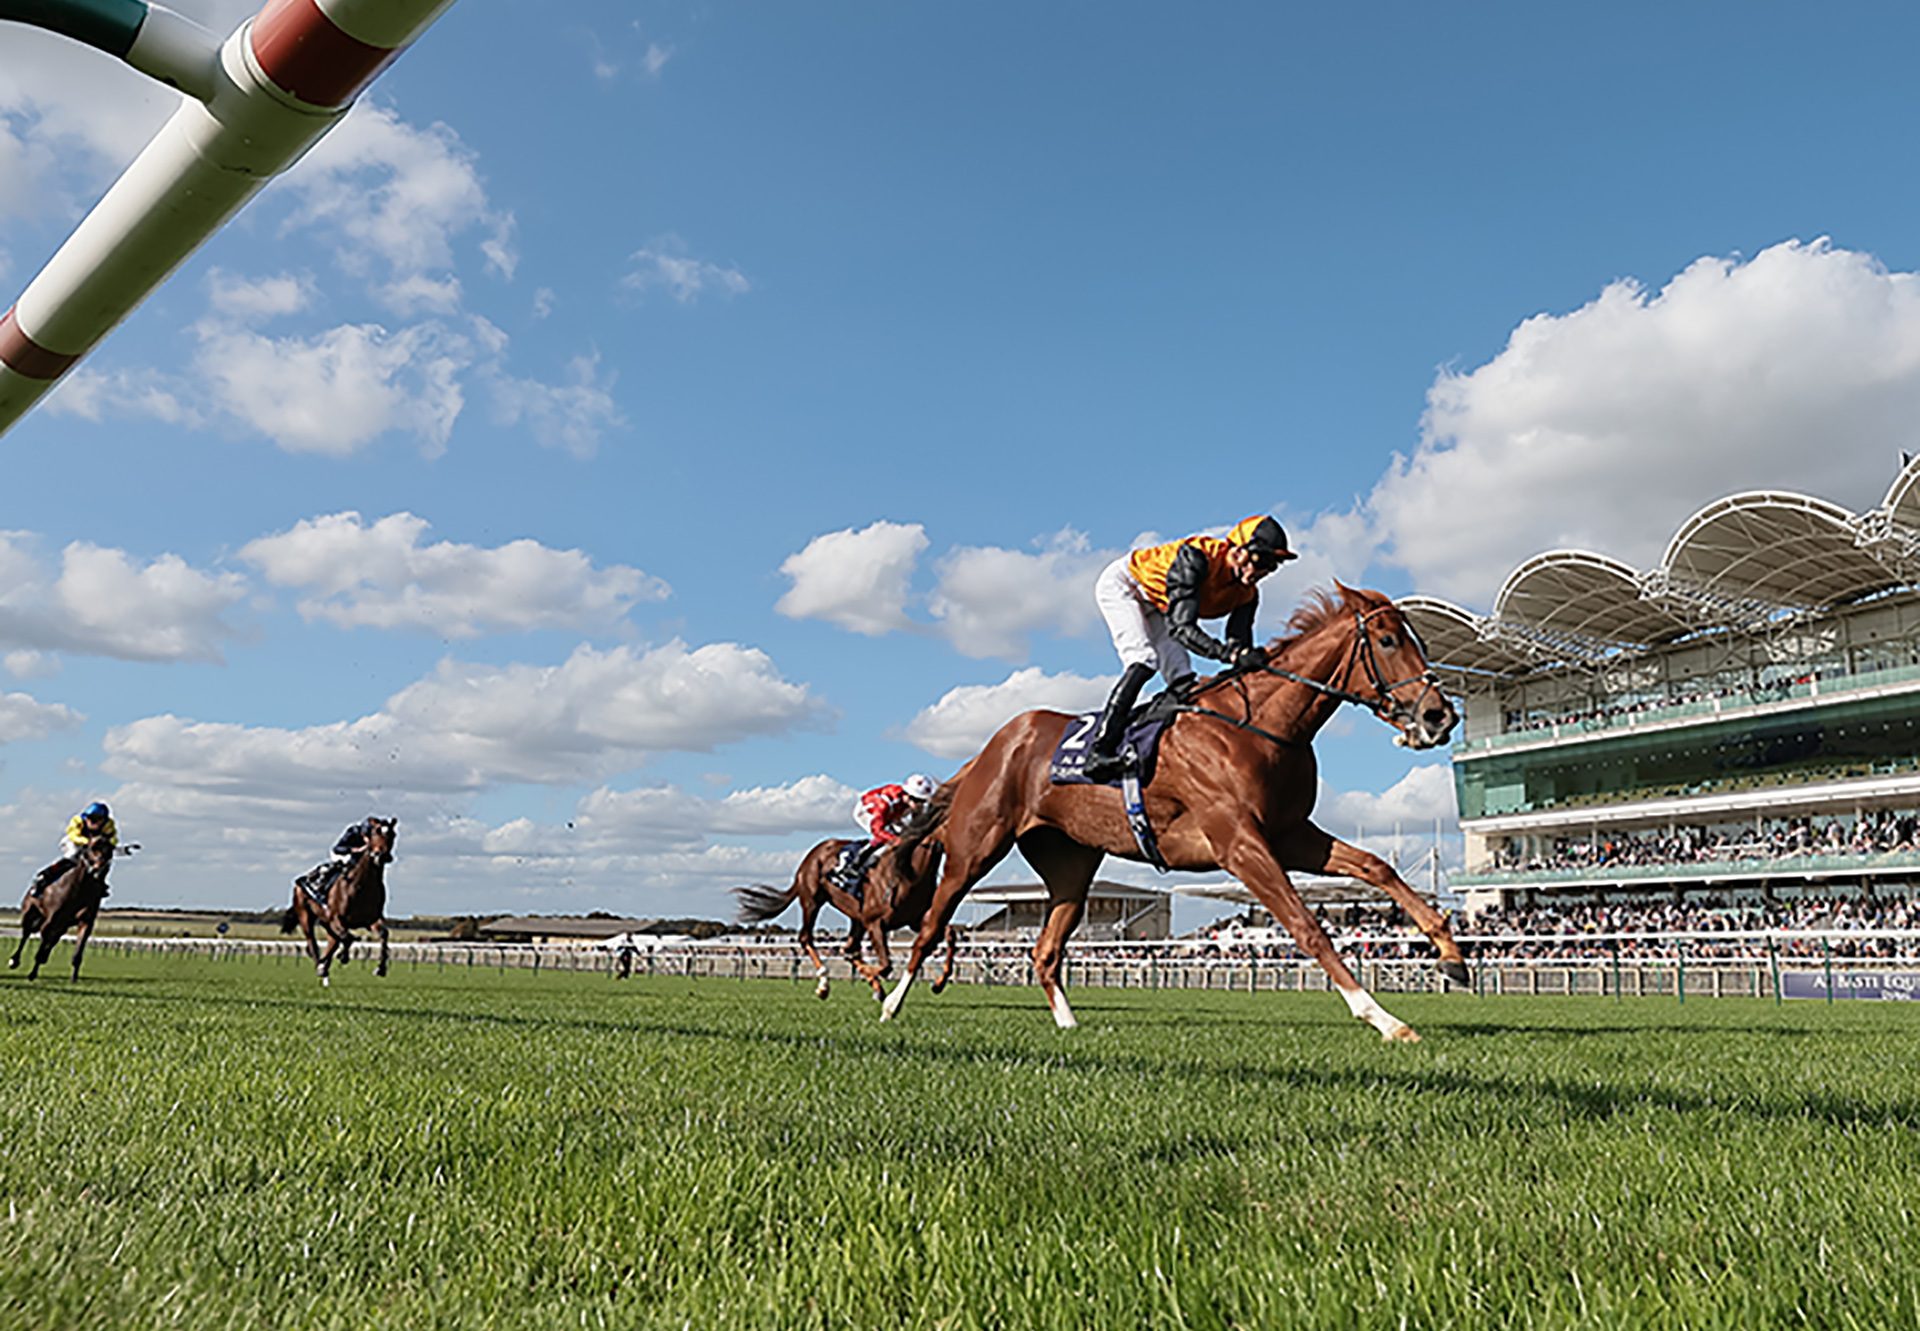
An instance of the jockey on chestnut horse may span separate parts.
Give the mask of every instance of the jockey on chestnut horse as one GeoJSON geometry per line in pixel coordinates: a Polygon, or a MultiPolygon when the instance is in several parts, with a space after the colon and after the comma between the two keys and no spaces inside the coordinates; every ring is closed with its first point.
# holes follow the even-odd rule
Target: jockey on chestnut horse
{"type": "MultiPolygon", "coordinates": [[[[1389,1040],[1418,1040],[1416,1032],[1382,1008],[1348,969],[1288,878],[1288,870],[1351,877],[1384,890],[1434,944],[1449,980],[1466,983],[1465,961],[1441,914],[1382,859],[1332,836],[1310,820],[1319,780],[1311,741],[1343,702],[1357,703],[1396,729],[1398,744],[1423,750],[1445,743],[1458,719],[1406,619],[1387,597],[1337,585],[1334,594],[1314,593],[1289,622],[1290,635],[1263,649],[1219,644],[1234,666],[1206,683],[1182,686],[1140,804],[1166,866],[1189,871],[1225,870],[1241,881],[1328,975],[1354,1014],[1389,1040]]],[[[1059,981],[1064,944],[1084,911],[1087,890],[1103,857],[1147,858],[1118,791],[1105,785],[1052,783],[1049,764],[1074,718],[1052,711],[1030,711],[1009,721],[939,794],[894,853],[910,854],[919,840],[934,836],[945,846],[946,864],[903,976],[886,1001],[882,1019],[897,1016],[931,946],[967,891],[1016,845],[1049,889],[1050,914],[1033,954],[1036,972],[1058,1025],[1077,1025],[1059,981]]],[[[1199,546],[1200,593],[1162,616],[1154,592],[1179,579],[1153,579],[1152,571],[1196,562],[1181,550],[1153,554],[1144,577],[1128,558],[1139,594],[1113,587],[1114,569],[1101,576],[1102,610],[1123,592],[1140,608],[1120,612],[1127,634],[1144,637],[1161,669],[1184,665],[1185,652],[1169,653],[1189,615],[1235,612],[1252,600],[1252,584],[1278,563],[1286,541],[1271,518],[1242,522],[1226,541],[1195,537],[1174,546],[1199,546]]],[[[1120,725],[1150,667],[1130,687],[1124,678],[1097,730],[1103,753],[1118,748],[1120,725]]],[[[1118,623],[1114,635],[1132,677],[1136,661],[1118,623]]],[[[1250,630],[1250,616],[1234,615],[1229,626],[1250,630]]]]}
{"type": "MultiPolygon", "coordinates": [[[[801,911],[797,942],[815,966],[817,997],[826,998],[831,990],[828,972],[815,944],[815,923],[822,905],[833,904],[853,925],[844,951],[860,977],[870,985],[876,998],[884,998],[883,978],[892,970],[887,930],[920,926],[935,885],[941,856],[939,843],[920,841],[904,861],[890,853],[898,839],[896,831],[880,850],[861,889],[849,888],[838,868],[868,843],[834,838],[820,842],[803,857],[787,890],[759,883],[734,889],[738,923],[755,924],[774,920],[792,901],[799,900],[801,911]],[[873,943],[877,961],[870,966],[863,960],[863,939],[873,943]]],[[[937,994],[953,974],[958,930],[945,930],[946,954],[942,974],[931,986],[937,994]]],[[[915,801],[915,812],[925,806],[915,801]]]]}

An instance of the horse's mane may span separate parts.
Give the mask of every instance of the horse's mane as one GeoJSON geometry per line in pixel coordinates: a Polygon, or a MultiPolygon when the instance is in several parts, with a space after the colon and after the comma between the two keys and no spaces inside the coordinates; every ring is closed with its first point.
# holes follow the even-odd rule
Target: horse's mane
{"type": "Polygon", "coordinates": [[[1356,602],[1370,604],[1375,600],[1370,593],[1345,587],[1335,582],[1333,589],[1311,588],[1287,621],[1283,633],[1269,642],[1269,656],[1278,657],[1330,623],[1350,612],[1356,602]]]}

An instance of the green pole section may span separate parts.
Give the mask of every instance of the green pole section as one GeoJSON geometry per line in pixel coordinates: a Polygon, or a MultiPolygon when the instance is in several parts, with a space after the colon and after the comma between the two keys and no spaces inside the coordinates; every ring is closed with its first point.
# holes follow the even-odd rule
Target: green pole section
{"type": "Polygon", "coordinates": [[[1612,962],[1614,996],[1617,1002],[1622,996],[1622,974],[1620,956],[1619,940],[1617,938],[1610,941],[1610,947],[1612,962]]]}
{"type": "Polygon", "coordinates": [[[1678,1002],[1684,1004],[1686,994],[1685,981],[1684,941],[1676,940],[1675,957],[1676,961],[1676,986],[1678,1002]]]}
{"type": "Polygon", "coordinates": [[[0,0],[0,21],[20,22],[66,36],[121,58],[126,56],[148,14],[147,0],[0,0]]]}
{"type": "Polygon", "coordinates": [[[1826,991],[1826,1000],[1830,1005],[1834,1000],[1833,989],[1831,943],[1831,939],[1823,936],[1822,941],[1824,963],[1826,991]]]}
{"type": "Polygon", "coordinates": [[[1778,959],[1777,938],[1769,935],[1769,963],[1774,997],[1778,1007],[1782,1002],[1782,989],[1778,959]]]}

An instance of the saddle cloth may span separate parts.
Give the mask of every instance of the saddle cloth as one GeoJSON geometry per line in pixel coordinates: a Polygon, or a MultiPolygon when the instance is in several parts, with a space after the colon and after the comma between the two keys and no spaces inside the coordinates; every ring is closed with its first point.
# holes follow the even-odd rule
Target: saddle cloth
{"type": "MultiPolygon", "coordinates": [[[[1130,748],[1137,757],[1138,780],[1143,787],[1151,782],[1161,737],[1176,716],[1177,698],[1162,692],[1132,714],[1119,749],[1124,755],[1130,748]]],[[[1068,725],[1050,761],[1049,777],[1052,784],[1094,784],[1082,772],[1094,726],[1100,714],[1096,711],[1075,717],[1068,725]]],[[[1119,786],[1122,779],[1116,778],[1100,784],[1119,786]]]]}

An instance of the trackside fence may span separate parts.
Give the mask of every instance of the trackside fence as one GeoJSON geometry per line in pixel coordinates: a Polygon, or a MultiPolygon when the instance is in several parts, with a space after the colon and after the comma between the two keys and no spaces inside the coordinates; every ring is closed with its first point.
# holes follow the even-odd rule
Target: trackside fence
{"type": "MultiPolygon", "coordinates": [[[[1828,996],[1848,991],[1848,977],[1920,968],[1920,930],[1773,930],[1764,931],[1462,936],[1477,994],[1574,995],[1617,997],[1781,997],[1789,973],[1812,973],[1828,996]]],[[[1300,955],[1175,941],[1086,944],[1068,949],[1067,983],[1083,987],[1241,991],[1325,991],[1331,987],[1320,967],[1300,955]]],[[[631,974],[708,979],[782,980],[812,986],[817,978],[810,962],[787,940],[667,944],[631,957],[631,974]]],[[[618,973],[619,958],[602,947],[398,942],[390,948],[394,967],[618,973]]],[[[1446,988],[1424,941],[1334,934],[1334,941],[1363,984],[1377,992],[1439,992],[1446,988]]],[[[236,965],[310,965],[298,941],[171,939],[104,936],[90,941],[90,952],[198,957],[236,965]]],[[[990,986],[1034,983],[1029,944],[962,942],[953,977],[960,983],[990,986]]],[[[861,983],[846,958],[831,956],[827,968],[831,981],[861,983]]],[[[363,941],[353,952],[355,968],[372,966],[375,946],[363,941]]],[[[896,973],[910,945],[904,936],[894,942],[896,973]]],[[[938,974],[940,956],[929,959],[925,978],[938,974]]]]}

